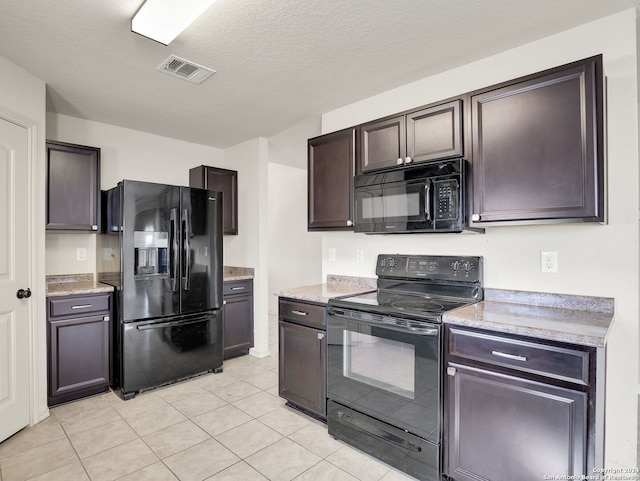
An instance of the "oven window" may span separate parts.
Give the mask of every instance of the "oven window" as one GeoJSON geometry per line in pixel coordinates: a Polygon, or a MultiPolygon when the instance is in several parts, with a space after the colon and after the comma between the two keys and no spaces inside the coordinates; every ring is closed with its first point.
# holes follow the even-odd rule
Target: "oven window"
{"type": "Polygon", "coordinates": [[[369,335],[363,333],[344,330],[343,344],[344,354],[343,376],[410,399],[415,399],[415,345],[369,335]]]}

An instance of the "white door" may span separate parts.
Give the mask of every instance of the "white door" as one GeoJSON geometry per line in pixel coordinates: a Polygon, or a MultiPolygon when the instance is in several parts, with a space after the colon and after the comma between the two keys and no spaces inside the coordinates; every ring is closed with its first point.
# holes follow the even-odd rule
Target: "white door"
{"type": "Polygon", "coordinates": [[[28,242],[28,130],[4,119],[0,118],[0,442],[29,424],[29,346],[30,298],[18,299],[17,294],[18,289],[28,290],[28,242]]]}

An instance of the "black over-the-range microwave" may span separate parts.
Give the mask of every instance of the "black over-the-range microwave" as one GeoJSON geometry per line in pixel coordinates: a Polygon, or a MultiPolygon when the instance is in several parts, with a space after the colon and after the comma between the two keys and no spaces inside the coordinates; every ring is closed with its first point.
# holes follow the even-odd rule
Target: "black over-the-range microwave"
{"type": "Polygon", "coordinates": [[[461,232],[467,228],[465,185],[466,159],[457,158],[385,171],[368,173],[355,176],[354,183],[354,231],[371,234],[445,232],[461,232]]]}

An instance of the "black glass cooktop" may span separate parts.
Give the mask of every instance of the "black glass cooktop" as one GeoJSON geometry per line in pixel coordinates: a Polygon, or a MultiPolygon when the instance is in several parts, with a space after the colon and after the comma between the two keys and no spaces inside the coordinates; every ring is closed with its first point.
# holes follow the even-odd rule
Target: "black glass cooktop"
{"type": "Polygon", "coordinates": [[[335,307],[351,308],[370,311],[385,315],[394,315],[433,319],[438,318],[446,312],[475,302],[475,299],[459,298],[451,298],[426,294],[412,294],[380,291],[338,299],[331,299],[330,304],[335,307]]]}

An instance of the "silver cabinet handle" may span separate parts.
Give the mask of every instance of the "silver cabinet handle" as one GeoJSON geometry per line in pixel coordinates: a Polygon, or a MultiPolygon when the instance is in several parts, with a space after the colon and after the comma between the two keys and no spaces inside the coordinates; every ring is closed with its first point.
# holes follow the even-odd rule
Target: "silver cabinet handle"
{"type": "Polygon", "coordinates": [[[402,158],[398,158],[396,162],[398,166],[399,165],[402,165],[404,162],[402,158]]]}
{"type": "Polygon", "coordinates": [[[409,156],[408,155],[405,159],[405,164],[408,164],[412,162],[414,160],[409,156]]]}
{"type": "Polygon", "coordinates": [[[294,314],[303,316],[307,316],[308,314],[308,312],[301,311],[297,310],[292,310],[291,312],[294,314]]]}
{"type": "Polygon", "coordinates": [[[354,223],[350,220],[347,220],[346,223],[347,226],[352,226],[353,224],[354,223]]]}
{"type": "Polygon", "coordinates": [[[516,355],[505,353],[498,351],[491,351],[492,355],[509,359],[514,360],[525,362],[527,361],[527,358],[523,356],[516,355]]]}
{"type": "Polygon", "coordinates": [[[92,304],[85,304],[83,305],[75,305],[71,306],[71,309],[82,309],[94,307],[93,306],[92,304]]]}
{"type": "Polygon", "coordinates": [[[243,290],[246,288],[243,286],[239,287],[231,287],[230,290],[243,290]]]}

